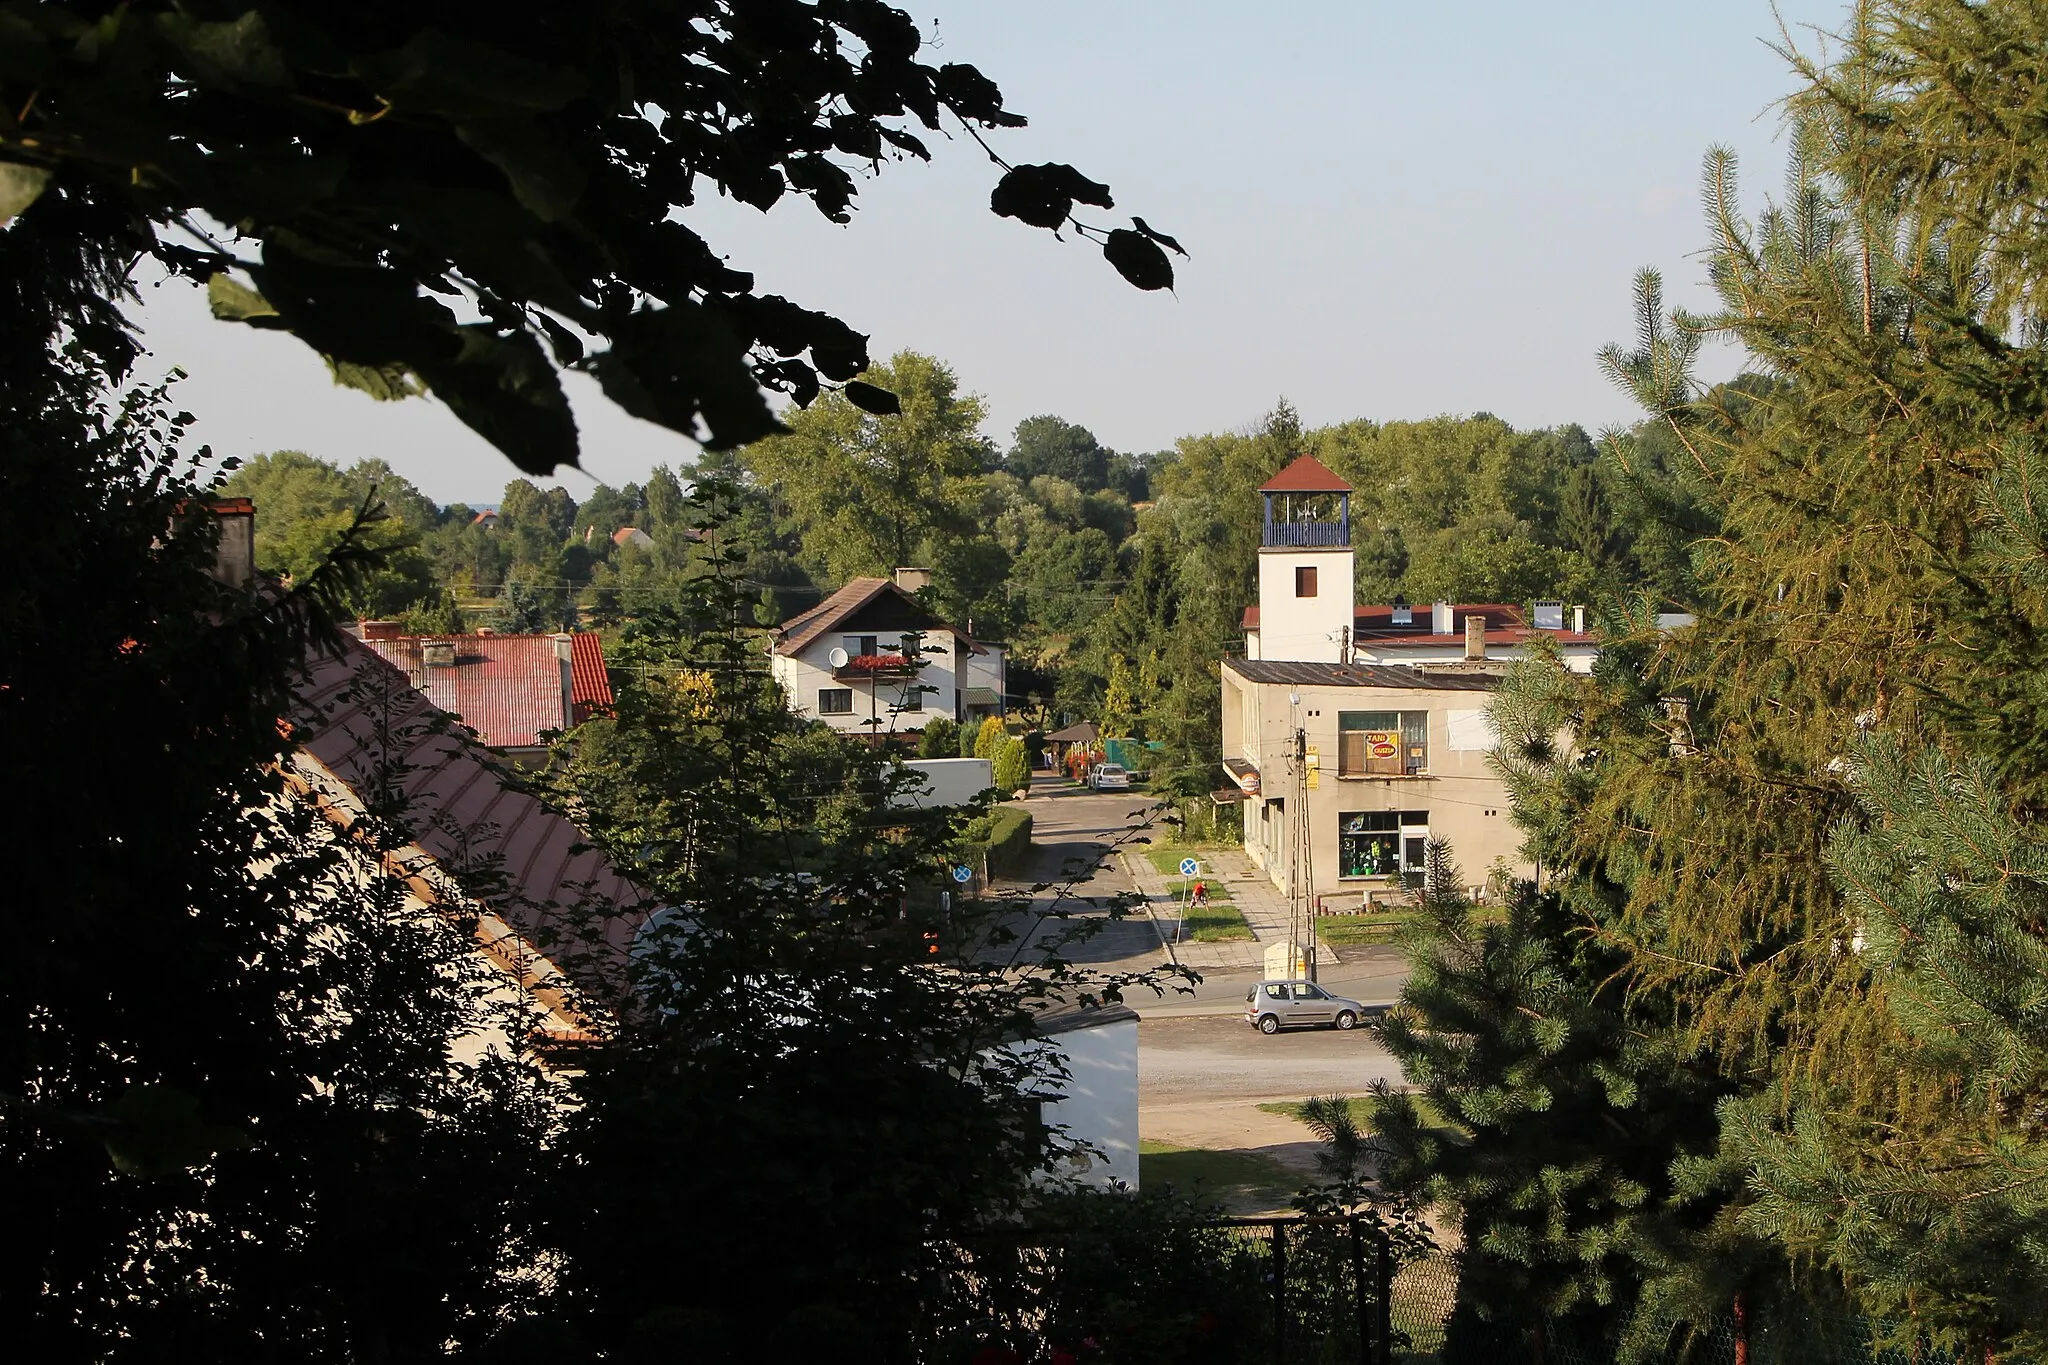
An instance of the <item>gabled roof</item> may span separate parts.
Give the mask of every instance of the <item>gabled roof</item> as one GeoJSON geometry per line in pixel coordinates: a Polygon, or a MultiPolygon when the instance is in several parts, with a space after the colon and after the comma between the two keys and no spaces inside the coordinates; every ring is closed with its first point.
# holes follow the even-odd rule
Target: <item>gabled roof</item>
{"type": "Polygon", "coordinates": [[[936,628],[948,630],[964,643],[970,653],[979,654],[987,652],[964,631],[940,618],[914,595],[903,590],[891,579],[880,577],[856,577],[812,608],[781,624],[775,631],[774,651],[785,656],[798,654],[877,599],[893,594],[918,612],[936,628]]]}
{"type": "Polygon", "coordinates": [[[476,894],[480,887],[463,888],[464,895],[531,950],[523,956],[488,938],[489,924],[477,933],[500,964],[537,953],[573,972],[586,964],[604,972],[622,967],[635,930],[655,907],[648,892],[622,875],[568,819],[525,791],[497,758],[446,717],[368,644],[346,638],[339,653],[312,656],[294,689],[293,723],[300,750],[296,767],[299,784],[341,824],[353,823],[352,807],[368,806],[382,782],[395,786],[406,810],[403,820],[421,850],[444,872],[460,878],[464,868],[493,866],[502,887],[494,894],[476,894]],[[584,923],[577,907],[613,907],[616,912],[584,923]]]}
{"type": "Polygon", "coordinates": [[[1292,462],[1259,488],[1260,493],[1294,492],[1309,493],[1349,493],[1353,488],[1312,456],[1303,455],[1292,462]]]}

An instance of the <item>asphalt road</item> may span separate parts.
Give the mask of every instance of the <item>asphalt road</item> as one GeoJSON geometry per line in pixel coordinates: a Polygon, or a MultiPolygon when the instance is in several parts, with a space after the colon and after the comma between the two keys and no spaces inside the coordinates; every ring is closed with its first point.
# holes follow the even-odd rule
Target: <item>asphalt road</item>
{"type": "Polygon", "coordinates": [[[1211,1016],[1140,1020],[1140,1104],[1226,1099],[1248,1104],[1271,1100],[1294,1100],[1317,1094],[1362,1094],[1377,1078],[1399,1083],[1400,1069],[1365,1029],[1343,1032],[1327,1029],[1289,1031],[1268,1037],[1245,1024],[1241,1018],[1211,1016]]]}

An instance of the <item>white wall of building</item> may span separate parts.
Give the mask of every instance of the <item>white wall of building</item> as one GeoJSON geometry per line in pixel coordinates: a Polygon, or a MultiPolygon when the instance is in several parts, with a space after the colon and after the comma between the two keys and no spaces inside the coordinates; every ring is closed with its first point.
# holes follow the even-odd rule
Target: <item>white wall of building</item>
{"type": "Polygon", "coordinates": [[[1042,1114],[1047,1124],[1064,1127],[1071,1138],[1087,1143],[1094,1151],[1077,1174],[1090,1183],[1105,1185],[1118,1180],[1135,1190],[1139,1187],[1138,1026],[1135,1016],[1060,1033],[1046,1040],[1060,1049],[1071,1075],[1061,1098],[1047,1103],[1042,1114]]]}
{"type": "Polygon", "coordinates": [[[1270,660],[1336,662],[1343,659],[1344,643],[1354,623],[1353,551],[1348,547],[1316,548],[1266,548],[1259,552],[1259,623],[1257,632],[1259,657],[1270,660]],[[1312,568],[1316,571],[1316,594],[1311,597],[1297,596],[1297,569],[1312,568]]]}
{"type": "Polygon", "coordinates": [[[823,721],[836,730],[859,735],[921,731],[931,715],[956,716],[959,684],[955,669],[960,655],[957,638],[943,632],[926,636],[927,642],[942,645],[946,652],[925,655],[925,665],[913,680],[901,678],[835,678],[829,655],[833,649],[846,647],[838,632],[822,636],[798,655],[774,654],[770,670],[796,709],[807,718],[823,721]],[[851,691],[852,712],[820,713],[820,691],[828,688],[851,691]],[[902,710],[912,683],[929,690],[922,692],[922,711],[902,710]],[[871,709],[879,725],[870,726],[871,709]]]}

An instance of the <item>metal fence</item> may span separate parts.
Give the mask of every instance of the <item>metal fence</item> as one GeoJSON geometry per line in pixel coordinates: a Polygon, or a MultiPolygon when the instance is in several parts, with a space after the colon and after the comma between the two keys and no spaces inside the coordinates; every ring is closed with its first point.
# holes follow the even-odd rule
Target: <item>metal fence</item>
{"type": "Polygon", "coordinates": [[[1391,1365],[1402,1357],[1386,1284],[1397,1280],[1388,1246],[1370,1219],[1286,1217],[1183,1222],[1132,1223],[1021,1232],[952,1248],[950,1263],[927,1303],[955,1340],[928,1342],[926,1356],[935,1360],[1083,1360],[1112,1343],[1118,1365],[1391,1365]]]}
{"type": "Polygon", "coordinates": [[[1623,1341],[1571,1321],[1482,1314],[1459,1302],[1460,1269],[1455,1255],[1439,1254],[1399,1262],[1370,1218],[1104,1221],[1100,1226],[1023,1231],[952,1248],[941,1281],[925,1298],[932,1322],[946,1324],[946,1337],[926,1341],[923,1357],[932,1362],[1020,1362],[1112,1360],[1119,1365],[1661,1365],[1962,1365],[1964,1358],[1907,1332],[1836,1310],[1798,1307],[1751,1315],[1740,1337],[1732,1318],[1662,1324],[1623,1341]]]}

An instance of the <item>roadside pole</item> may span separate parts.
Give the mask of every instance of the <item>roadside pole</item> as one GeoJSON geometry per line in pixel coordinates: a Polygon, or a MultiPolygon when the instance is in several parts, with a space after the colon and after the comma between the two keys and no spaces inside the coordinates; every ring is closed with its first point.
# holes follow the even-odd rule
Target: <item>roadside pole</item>
{"type": "Polygon", "coordinates": [[[1178,865],[1183,877],[1182,913],[1176,924],[1175,943],[1179,943],[1186,920],[1193,908],[1191,883],[1193,878],[1199,870],[1199,862],[1193,857],[1184,857],[1178,865]]]}

